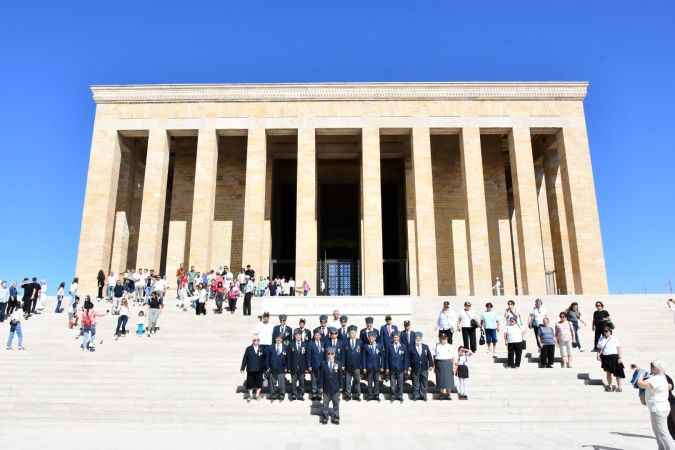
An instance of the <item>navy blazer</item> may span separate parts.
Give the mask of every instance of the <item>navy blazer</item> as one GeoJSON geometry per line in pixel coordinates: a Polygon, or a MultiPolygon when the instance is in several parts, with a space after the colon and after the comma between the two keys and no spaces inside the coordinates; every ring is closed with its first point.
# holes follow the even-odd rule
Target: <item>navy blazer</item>
{"type": "Polygon", "coordinates": [[[387,334],[387,325],[385,324],[380,328],[379,335],[379,343],[383,345],[385,351],[388,351],[388,347],[393,341],[393,336],[394,332],[398,331],[397,325],[391,325],[392,330],[391,334],[387,334]]]}
{"type": "MultiPolygon", "coordinates": [[[[339,339],[337,339],[335,345],[333,345],[332,341],[333,340],[329,339],[324,342],[326,349],[330,347],[335,347],[336,354],[335,359],[341,367],[339,368],[344,368],[344,355],[343,342],[339,339]]],[[[324,355],[327,361],[327,354],[324,355]]]]}
{"type": "Polygon", "coordinates": [[[421,354],[418,354],[416,344],[409,347],[409,358],[410,366],[412,370],[428,370],[433,367],[433,357],[429,348],[426,344],[421,344],[422,350],[421,354]]]}
{"type": "Polygon", "coordinates": [[[267,367],[275,373],[283,372],[287,369],[288,348],[284,345],[281,346],[281,352],[277,353],[276,344],[271,346],[267,350],[267,367]]]}
{"type": "Polygon", "coordinates": [[[307,350],[308,354],[307,359],[307,365],[309,370],[314,369],[318,370],[322,361],[325,359],[325,347],[322,340],[320,344],[320,348],[317,348],[316,340],[311,340],[307,345],[307,350]]]}
{"type": "MultiPolygon", "coordinates": [[[[360,331],[360,338],[364,346],[369,344],[368,335],[369,331],[365,328],[360,331]]],[[[379,333],[377,329],[373,328],[370,332],[374,332],[376,336],[376,342],[380,343],[379,342],[379,333]]]]}
{"type": "Polygon", "coordinates": [[[344,327],[343,329],[342,327],[338,329],[338,339],[340,339],[343,343],[349,340],[349,336],[348,327],[344,327]]]}
{"type": "Polygon", "coordinates": [[[284,326],[284,333],[281,332],[281,325],[277,325],[273,327],[272,342],[274,345],[276,342],[276,337],[282,334],[282,342],[287,345],[293,338],[293,329],[287,325],[284,326]]]}
{"type": "Polygon", "coordinates": [[[329,366],[328,361],[322,361],[319,370],[319,385],[324,393],[332,395],[340,392],[340,386],[339,365],[336,361],[332,371],[329,366]]]}
{"type": "Polygon", "coordinates": [[[376,370],[384,368],[384,350],[381,345],[376,343],[373,348],[370,344],[363,346],[363,352],[362,350],[363,360],[362,364],[364,369],[369,370],[376,370]]]}
{"type": "Polygon", "coordinates": [[[409,358],[408,351],[407,347],[399,343],[398,353],[394,348],[393,342],[389,347],[386,353],[386,368],[390,370],[395,370],[401,372],[406,370],[409,366],[409,358]]]}
{"type": "Polygon", "coordinates": [[[363,357],[362,353],[363,349],[362,343],[360,339],[356,337],[354,350],[351,349],[350,339],[346,340],[343,346],[343,351],[345,368],[350,371],[361,369],[363,368],[363,357]]]}
{"type": "Polygon", "coordinates": [[[258,372],[266,370],[267,358],[266,351],[262,346],[258,346],[258,352],[255,351],[253,345],[249,345],[246,349],[243,357],[241,367],[241,371],[246,370],[249,372],[258,372]]]}
{"type": "Polygon", "coordinates": [[[409,348],[410,346],[415,344],[416,342],[415,332],[412,330],[410,330],[410,338],[408,338],[408,334],[405,330],[401,330],[399,334],[400,334],[400,340],[401,344],[402,344],[409,348]]]}
{"type": "Polygon", "coordinates": [[[298,351],[295,341],[293,341],[288,347],[288,360],[287,365],[289,372],[294,373],[300,373],[304,372],[307,368],[307,347],[306,343],[301,343],[300,350],[298,351]]]}
{"type": "MultiPolygon", "coordinates": [[[[322,340],[328,339],[329,337],[328,328],[330,327],[326,326],[321,334],[322,338],[322,340]]],[[[321,331],[321,327],[319,326],[314,329],[311,337],[313,341],[314,335],[317,331],[321,331]]]]}

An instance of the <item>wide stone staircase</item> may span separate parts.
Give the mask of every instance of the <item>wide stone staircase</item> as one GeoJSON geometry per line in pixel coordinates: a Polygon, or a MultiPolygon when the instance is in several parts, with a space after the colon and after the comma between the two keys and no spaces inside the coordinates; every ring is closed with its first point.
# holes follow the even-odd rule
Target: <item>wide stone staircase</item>
{"type": "MultiPolygon", "coordinates": [[[[651,359],[662,359],[675,370],[675,326],[664,296],[628,295],[597,297],[544,297],[544,304],[552,318],[576,299],[588,325],[581,330],[583,353],[574,350],[573,368],[538,369],[536,345],[531,331],[527,335],[528,345],[521,369],[505,369],[506,348],[501,335],[496,361],[482,346],[471,362],[470,400],[437,401],[389,403],[386,383],[382,402],[341,402],[341,426],[320,425],[313,402],[260,400],[247,403],[238,389],[244,378],[239,371],[243,350],[250,341],[259,309],[254,298],[254,316],[210,313],[205,317],[178,310],[170,299],[159,320],[160,332],[152,337],[131,335],[115,340],[113,334],[117,318],[109,315],[98,321],[95,352],[81,352],[76,330],[67,329],[66,314],[55,314],[50,310],[23,322],[25,352],[3,350],[9,323],[0,324],[1,351],[0,356],[0,448],[125,448],[151,445],[155,448],[259,448],[270,445],[280,448],[382,448],[561,448],[638,449],[654,447],[647,410],[638,402],[637,391],[628,384],[622,393],[606,393],[601,385],[602,373],[592,347],[591,318],[595,299],[603,300],[616,326],[615,334],[623,344],[625,366],[633,362],[646,367],[651,359]]],[[[414,298],[413,329],[425,332],[425,342],[432,347],[436,340],[435,320],[443,298],[414,298]]],[[[504,311],[506,298],[470,298],[477,311],[490,299],[499,313],[504,311]]],[[[520,297],[516,300],[523,317],[532,309],[533,298],[520,297]]],[[[453,307],[458,310],[466,298],[450,297],[453,307]]],[[[363,327],[363,317],[352,316],[349,321],[363,327]]],[[[307,324],[313,329],[318,317],[310,316],[307,324]]],[[[109,306],[103,301],[96,308],[103,313],[109,306]]],[[[136,317],[133,313],[128,328],[135,329],[136,317]]],[[[296,326],[298,317],[291,317],[288,324],[296,326]]],[[[376,324],[382,324],[382,316],[376,316],[376,324]]],[[[404,317],[394,317],[401,324],[404,317]]]]}

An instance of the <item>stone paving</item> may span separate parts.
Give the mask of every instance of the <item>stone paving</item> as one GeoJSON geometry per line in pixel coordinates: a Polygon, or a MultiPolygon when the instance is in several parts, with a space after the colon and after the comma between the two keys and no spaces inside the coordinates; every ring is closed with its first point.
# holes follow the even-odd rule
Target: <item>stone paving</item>
{"type": "MultiPolygon", "coordinates": [[[[66,316],[49,312],[23,322],[26,351],[0,352],[0,376],[5,390],[0,406],[0,449],[88,448],[105,449],[146,447],[159,448],[262,448],[270,445],[282,449],[334,448],[339,449],[423,448],[524,449],[528,448],[622,450],[655,448],[646,408],[640,405],[636,390],[629,387],[622,393],[606,393],[597,383],[602,374],[593,352],[575,353],[574,368],[539,369],[534,359],[526,359],[519,370],[506,369],[481,348],[472,363],[470,400],[406,402],[341,402],[341,425],[320,425],[310,402],[261,400],[247,404],[237,390],[243,378],[239,370],[243,348],[248,343],[256,318],[210,314],[197,318],[192,313],[177,311],[170,300],[160,319],[160,333],[150,338],[131,335],[115,341],[112,336],[116,319],[108,315],[98,324],[97,351],[91,354],[80,351],[75,331],[66,328],[66,316]]],[[[603,298],[617,326],[616,334],[625,346],[625,361],[647,365],[650,359],[664,359],[669,367],[675,367],[675,352],[671,351],[675,326],[662,296],[615,296],[603,298]]],[[[412,326],[425,332],[425,342],[433,344],[433,325],[439,304],[437,299],[416,299],[412,326]]],[[[549,312],[554,315],[571,301],[568,297],[544,300],[549,312]]],[[[592,338],[589,326],[582,333],[582,342],[588,351],[592,338]]],[[[593,303],[585,299],[582,310],[589,322],[593,303]]],[[[530,300],[518,300],[522,313],[530,310],[530,300]]],[[[0,338],[6,340],[8,323],[0,324],[0,338]]],[[[498,312],[503,310],[504,299],[492,299],[498,312]]],[[[534,342],[531,335],[527,352],[533,352],[534,342]]],[[[500,357],[506,357],[503,344],[498,347],[500,357]]],[[[457,309],[463,299],[451,299],[457,309]]],[[[475,307],[485,302],[474,298],[475,307]]]]}

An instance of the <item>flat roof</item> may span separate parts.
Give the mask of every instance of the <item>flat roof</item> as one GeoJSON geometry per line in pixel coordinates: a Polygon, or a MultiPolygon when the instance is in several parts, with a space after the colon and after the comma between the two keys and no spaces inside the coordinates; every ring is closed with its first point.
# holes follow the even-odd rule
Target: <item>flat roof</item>
{"type": "Polygon", "coordinates": [[[365,82],[343,83],[339,82],[323,83],[270,83],[250,84],[246,83],[212,84],[164,84],[94,85],[90,87],[94,101],[98,104],[115,103],[188,103],[215,102],[281,102],[304,101],[399,101],[432,100],[583,100],[586,95],[589,83],[584,81],[568,82],[552,82],[365,82]]]}

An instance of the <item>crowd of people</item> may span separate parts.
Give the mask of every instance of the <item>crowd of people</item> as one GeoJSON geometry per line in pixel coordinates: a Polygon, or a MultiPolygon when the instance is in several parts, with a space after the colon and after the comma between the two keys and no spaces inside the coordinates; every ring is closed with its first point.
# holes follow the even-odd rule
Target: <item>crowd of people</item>
{"type": "MultiPolygon", "coordinates": [[[[432,345],[425,343],[423,333],[413,330],[409,319],[399,328],[388,315],[382,325],[376,328],[373,317],[366,317],[364,327],[360,329],[336,309],[330,319],[326,314],[319,317],[319,326],[310,331],[302,318],[295,328],[287,324],[287,316],[280,314],[278,325],[271,324],[268,312],[260,316],[252,342],[245,350],[240,370],[246,373],[245,396],[247,401],[261,398],[264,384],[270,400],[303,400],[307,393],[312,400],[322,400],[321,423],[339,423],[339,400],[380,400],[388,392],[390,401],[403,401],[408,382],[411,400],[428,401],[430,373],[434,375],[434,399],[450,400],[454,392],[461,401],[469,399],[469,366],[480,345],[485,345],[485,352],[496,358],[499,339],[506,345],[506,368],[519,368],[530,332],[537,347],[539,368],[553,368],[557,351],[562,368],[572,368],[573,348],[583,352],[579,330],[586,325],[576,301],[558,314],[548,312],[541,299],[537,299],[530,311],[521,314],[514,300],[508,300],[502,314],[489,301],[477,312],[468,300],[458,312],[445,300],[435,322],[439,340],[432,345]],[[462,345],[453,346],[453,340],[459,340],[462,345]]],[[[67,326],[77,331],[82,350],[95,350],[97,320],[109,314],[117,316],[114,334],[116,339],[132,332],[128,327],[133,314],[136,318],[135,335],[150,337],[159,331],[158,323],[167,292],[167,280],[153,271],[141,269],[120,274],[99,272],[97,297],[93,299],[87,294],[81,303],[78,278],[73,279],[67,291],[65,281],[56,288],[54,313],[67,312],[67,326]],[[106,308],[95,307],[102,301],[106,308]]],[[[194,309],[197,316],[206,314],[206,304],[213,301],[215,313],[236,312],[238,300],[243,300],[243,315],[251,315],[251,297],[270,295],[309,295],[311,286],[304,280],[298,293],[293,279],[260,277],[256,283],[255,271],[249,265],[234,275],[226,266],[203,273],[179,268],[176,274],[176,306],[181,310],[194,309]]],[[[630,384],[639,391],[640,400],[649,408],[652,427],[661,448],[671,449],[675,431],[673,384],[661,361],[652,361],[649,371],[632,364],[633,374],[630,384]]],[[[47,282],[34,278],[21,281],[21,297],[15,282],[0,281],[0,323],[9,320],[10,324],[6,348],[10,350],[16,337],[19,351],[24,349],[22,323],[46,311],[47,282]]],[[[626,377],[623,349],[611,316],[601,301],[597,301],[590,323],[594,337],[591,351],[595,352],[606,377],[603,388],[608,392],[622,392],[626,377]]],[[[666,305],[675,312],[675,302],[670,298],[666,305]]]]}

